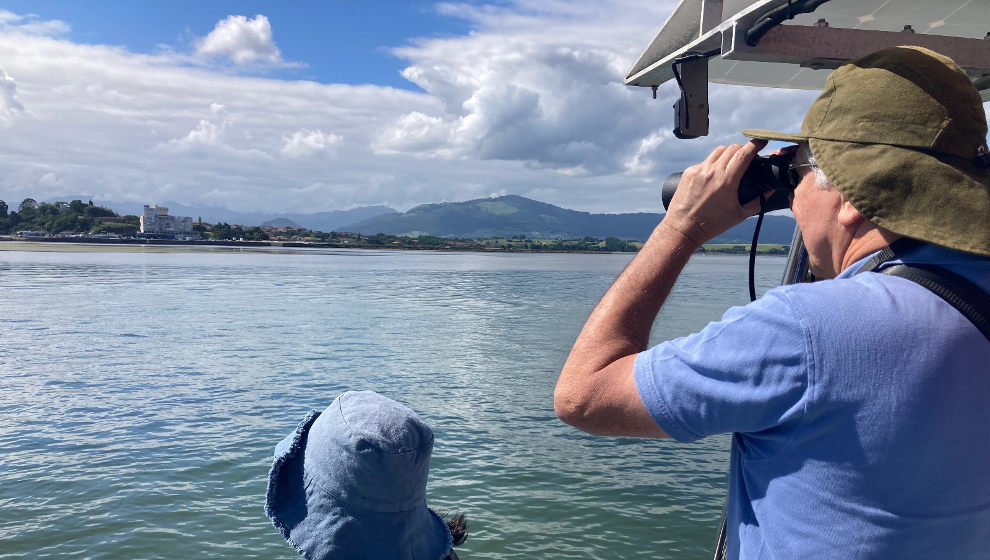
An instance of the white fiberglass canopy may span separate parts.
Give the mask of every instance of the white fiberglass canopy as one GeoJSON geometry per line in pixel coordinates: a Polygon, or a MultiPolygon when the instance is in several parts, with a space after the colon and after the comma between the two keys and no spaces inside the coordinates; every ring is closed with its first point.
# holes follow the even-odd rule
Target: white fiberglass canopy
{"type": "Polygon", "coordinates": [[[654,87],[674,78],[673,62],[680,57],[705,54],[707,58],[707,81],[711,82],[800,89],[822,89],[830,69],[844,62],[889,46],[906,45],[925,46],[951,57],[970,75],[985,101],[990,101],[990,0],[789,0],[682,0],[625,78],[626,85],[654,87]],[[766,19],[779,9],[784,20],[775,26],[766,19]],[[803,6],[814,11],[785,19],[803,6]]]}

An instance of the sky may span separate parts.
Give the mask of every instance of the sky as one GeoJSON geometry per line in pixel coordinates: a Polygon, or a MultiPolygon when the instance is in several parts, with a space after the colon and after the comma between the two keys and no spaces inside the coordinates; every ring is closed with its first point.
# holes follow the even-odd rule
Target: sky
{"type": "Polygon", "coordinates": [[[505,0],[492,2],[186,1],[157,2],[0,0],[0,197],[14,208],[24,197],[46,200],[85,196],[95,200],[145,204],[176,202],[193,207],[220,207],[243,212],[321,212],[381,204],[403,211],[420,204],[516,194],[568,208],[592,212],[660,212],[659,188],[663,178],[701,160],[717,145],[743,141],[743,128],[797,129],[815,92],[711,85],[711,135],[698,140],[676,140],[671,132],[676,85],[665,84],[654,101],[649,89],[626,87],[621,81],[677,3],[672,0],[505,0]]]}

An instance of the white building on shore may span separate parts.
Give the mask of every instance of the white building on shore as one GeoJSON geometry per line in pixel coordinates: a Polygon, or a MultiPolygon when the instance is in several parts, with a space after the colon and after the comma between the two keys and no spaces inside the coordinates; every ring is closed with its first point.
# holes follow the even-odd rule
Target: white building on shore
{"type": "Polygon", "coordinates": [[[193,222],[191,217],[186,217],[172,216],[168,215],[168,208],[155,205],[144,205],[143,209],[143,213],[140,219],[140,232],[145,233],[191,235],[193,232],[193,222]]]}

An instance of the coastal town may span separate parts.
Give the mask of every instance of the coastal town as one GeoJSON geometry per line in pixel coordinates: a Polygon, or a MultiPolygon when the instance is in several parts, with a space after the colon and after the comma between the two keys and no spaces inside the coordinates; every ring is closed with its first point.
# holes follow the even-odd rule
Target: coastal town
{"type": "MultiPolygon", "coordinates": [[[[372,235],[338,231],[325,232],[290,226],[248,226],[224,223],[207,223],[198,218],[170,215],[167,207],[154,204],[144,205],[140,216],[130,215],[120,216],[111,209],[80,200],[49,202],[39,202],[29,198],[21,202],[16,210],[10,210],[6,203],[0,199],[0,239],[41,242],[170,245],[214,245],[272,247],[386,249],[467,251],[546,252],[577,252],[596,253],[637,252],[643,242],[612,237],[600,238],[589,236],[573,239],[551,238],[533,238],[522,234],[505,237],[475,238],[459,238],[429,235],[408,236],[378,233],[372,235]]],[[[748,254],[750,246],[736,243],[712,243],[698,250],[702,253],[748,254]]],[[[786,255],[789,249],[786,244],[759,244],[758,253],[766,255],[786,255]]]]}

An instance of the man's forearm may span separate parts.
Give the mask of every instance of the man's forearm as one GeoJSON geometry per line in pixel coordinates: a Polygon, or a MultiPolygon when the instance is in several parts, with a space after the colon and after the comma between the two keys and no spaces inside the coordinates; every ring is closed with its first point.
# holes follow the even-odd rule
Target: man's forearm
{"type": "Polygon", "coordinates": [[[647,346],[652,325],[675,282],[697,245],[673,227],[661,222],[644,246],[612,285],[590,315],[575,344],[565,365],[565,370],[572,367],[597,370],[624,356],[644,350],[647,346]]]}
{"type": "Polygon", "coordinates": [[[621,360],[628,359],[646,348],[653,323],[678,276],[698,246],[674,224],[661,222],[647,242],[609,289],[593,311],[577,339],[561,372],[555,394],[555,405],[562,418],[577,419],[596,412],[588,409],[600,403],[606,406],[607,400],[600,397],[612,390],[614,372],[608,369],[621,360]]]}

